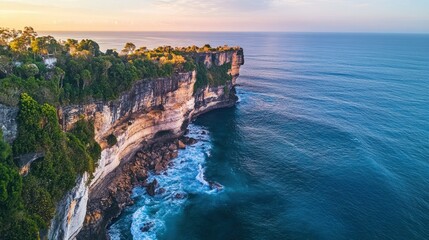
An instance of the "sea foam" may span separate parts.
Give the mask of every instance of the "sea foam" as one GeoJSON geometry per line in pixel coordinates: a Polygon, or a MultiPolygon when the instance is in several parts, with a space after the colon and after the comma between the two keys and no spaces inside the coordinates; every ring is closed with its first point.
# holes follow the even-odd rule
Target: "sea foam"
{"type": "Polygon", "coordinates": [[[155,239],[166,231],[166,219],[180,213],[185,205],[189,194],[216,194],[223,188],[212,189],[209,182],[204,177],[206,157],[210,156],[212,145],[209,132],[201,127],[191,124],[189,127],[189,132],[187,136],[199,140],[196,144],[189,146],[183,150],[179,150],[179,156],[171,161],[173,166],[169,168],[158,176],[151,172],[147,181],[151,183],[155,178],[158,182],[157,194],[153,197],[149,196],[146,192],[144,188],[139,187],[133,190],[133,196],[137,203],[124,212],[125,217],[121,217],[121,219],[110,227],[109,232],[111,239],[122,239],[126,236],[130,236],[134,239],[140,240],[155,239]]]}

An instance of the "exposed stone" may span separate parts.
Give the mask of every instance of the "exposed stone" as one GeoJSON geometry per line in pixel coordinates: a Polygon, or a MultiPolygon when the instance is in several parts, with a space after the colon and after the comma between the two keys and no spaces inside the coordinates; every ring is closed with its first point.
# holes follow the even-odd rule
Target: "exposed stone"
{"type": "Polygon", "coordinates": [[[17,124],[16,119],[18,112],[18,108],[16,107],[11,107],[1,104],[0,105],[0,129],[2,130],[4,139],[5,141],[10,143],[16,138],[17,130],[17,124]]]}
{"type": "Polygon", "coordinates": [[[148,232],[154,225],[155,227],[155,223],[153,222],[148,222],[144,223],[142,228],[141,229],[142,232],[148,232]]]}
{"type": "MultiPolygon", "coordinates": [[[[85,105],[79,105],[64,107],[59,117],[65,130],[70,129],[82,116],[94,122],[95,132],[95,137],[102,147],[102,155],[92,180],[89,184],[90,196],[87,211],[89,215],[96,210],[101,210],[102,216],[100,220],[94,224],[86,222],[77,239],[89,239],[98,238],[105,235],[105,228],[112,218],[116,217],[127,204],[132,204],[131,195],[120,193],[124,192],[131,193],[133,187],[144,183],[147,176],[147,171],[157,168],[158,172],[162,172],[161,168],[168,167],[169,159],[177,156],[177,152],[171,150],[171,141],[166,146],[163,142],[182,136],[185,132],[187,126],[191,120],[199,115],[214,109],[233,106],[237,99],[235,95],[234,86],[239,73],[240,66],[244,63],[243,53],[240,49],[227,52],[200,54],[207,65],[221,65],[227,62],[231,62],[231,68],[229,72],[232,76],[232,80],[220,86],[203,88],[194,90],[194,85],[196,81],[196,72],[176,73],[171,76],[157,79],[145,79],[135,82],[131,90],[122,94],[118,100],[106,102],[100,101],[85,105]],[[113,133],[117,139],[117,145],[110,147],[102,140],[113,133]],[[100,199],[106,198],[109,199],[101,204],[100,199]],[[131,163],[130,167],[122,167],[131,163]],[[111,189],[117,192],[110,191],[106,189],[111,189]],[[136,152],[142,153],[136,156],[136,152]],[[170,151],[167,155],[165,151],[170,151]]],[[[174,141],[177,147],[187,147],[185,142],[174,141]]],[[[189,139],[190,143],[194,144],[197,141],[189,139]]]]}
{"type": "Polygon", "coordinates": [[[179,141],[178,144],[178,148],[181,149],[185,149],[186,147],[186,145],[181,141],[179,141]]]}
{"type": "Polygon", "coordinates": [[[176,144],[172,143],[172,145],[171,143],[168,149],[171,151],[174,151],[178,149],[176,148],[178,148],[176,144]]]}
{"type": "Polygon", "coordinates": [[[153,181],[146,186],[146,190],[148,194],[148,195],[153,196],[155,195],[155,190],[158,185],[158,183],[156,179],[153,180],[153,181]]]}
{"type": "Polygon", "coordinates": [[[192,145],[196,143],[197,141],[196,139],[188,137],[183,137],[179,140],[182,142],[186,145],[192,145]]]}
{"type": "Polygon", "coordinates": [[[184,193],[177,193],[174,195],[174,199],[181,200],[185,198],[186,198],[186,194],[184,193]]]}
{"type": "Polygon", "coordinates": [[[161,172],[162,170],[163,172],[164,167],[162,163],[160,162],[161,163],[157,163],[155,167],[155,170],[156,174],[160,174],[161,172]]]}
{"type": "Polygon", "coordinates": [[[219,191],[223,189],[223,186],[217,182],[212,181],[210,182],[209,183],[211,189],[215,189],[219,191]]]}
{"type": "Polygon", "coordinates": [[[156,194],[162,195],[163,194],[167,191],[166,190],[165,188],[159,188],[158,190],[157,188],[156,194]]]}

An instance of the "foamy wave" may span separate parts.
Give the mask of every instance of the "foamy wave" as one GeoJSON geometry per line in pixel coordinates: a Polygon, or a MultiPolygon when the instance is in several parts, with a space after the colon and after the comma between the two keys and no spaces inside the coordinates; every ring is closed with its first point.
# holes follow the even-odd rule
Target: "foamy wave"
{"type": "MultiPolygon", "coordinates": [[[[134,239],[142,240],[151,239],[155,239],[164,232],[166,231],[166,219],[181,212],[187,200],[189,194],[213,194],[219,192],[219,189],[212,189],[211,182],[206,180],[204,174],[205,169],[204,167],[206,159],[209,155],[211,150],[211,146],[210,135],[207,130],[195,125],[190,125],[188,137],[198,139],[197,143],[184,149],[179,151],[179,157],[172,160],[173,166],[159,175],[150,174],[148,181],[157,180],[159,186],[157,191],[162,191],[162,194],[158,194],[153,197],[149,196],[143,188],[136,188],[133,192],[133,196],[138,199],[136,205],[130,208],[135,212],[126,216],[110,227],[109,234],[112,239],[120,239],[124,232],[130,232],[134,239]]],[[[217,186],[223,187],[219,183],[217,186]]]]}
{"type": "Polygon", "coordinates": [[[204,169],[201,165],[201,164],[197,167],[199,167],[198,171],[198,175],[197,175],[196,179],[203,184],[209,186],[209,183],[205,180],[204,175],[204,169]]]}

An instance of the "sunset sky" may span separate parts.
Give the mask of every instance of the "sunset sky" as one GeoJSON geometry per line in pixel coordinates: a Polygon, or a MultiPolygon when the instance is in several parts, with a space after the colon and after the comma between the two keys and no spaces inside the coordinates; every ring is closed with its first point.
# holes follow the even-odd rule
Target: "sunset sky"
{"type": "Polygon", "coordinates": [[[54,30],[69,31],[282,31],[325,32],[406,32],[429,33],[429,0],[212,0],[208,1],[186,0],[37,0],[0,0],[0,27],[19,28],[29,25],[33,26],[37,31],[50,31],[54,30]]]}

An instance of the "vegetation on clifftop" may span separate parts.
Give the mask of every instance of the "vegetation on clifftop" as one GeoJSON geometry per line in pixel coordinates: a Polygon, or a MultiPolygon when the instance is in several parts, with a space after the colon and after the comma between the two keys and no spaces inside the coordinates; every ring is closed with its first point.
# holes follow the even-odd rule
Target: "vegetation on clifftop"
{"type": "Polygon", "coordinates": [[[207,86],[210,86],[215,87],[224,85],[228,82],[232,80],[232,77],[229,71],[231,68],[231,63],[226,63],[220,66],[214,65],[213,65],[209,68],[208,68],[203,64],[198,62],[197,67],[197,77],[196,82],[194,86],[194,93],[197,89],[201,89],[207,86]]]}
{"type": "Polygon", "coordinates": [[[0,103],[8,105],[17,105],[21,93],[26,92],[40,103],[48,103],[55,106],[76,103],[84,103],[94,100],[110,100],[118,98],[121,93],[130,89],[133,83],[140,79],[145,79],[170,76],[175,72],[191,71],[197,68],[195,56],[200,53],[229,51],[237,49],[226,46],[214,48],[207,44],[202,47],[192,46],[175,48],[168,46],[160,47],[150,50],[145,47],[138,48],[132,43],[126,43],[123,50],[119,53],[113,50],[101,52],[98,44],[91,40],[86,39],[79,41],[72,39],[61,41],[57,40],[51,36],[39,36],[30,26],[21,31],[0,27],[0,103]]]}
{"type": "MultiPolygon", "coordinates": [[[[38,239],[40,231],[47,229],[54,215],[56,205],[75,184],[78,177],[86,172],[93,174],[95,165],[101,154],[101,148],[94,139],[94,125],[84,119],[79,120],[69,132],[63,132],[59,124],[55,106],[78,103],[84,103],[94,100],[110,100],[118,98],[121,93],[130,89],[136,80],[171,76],[176,72],[185,72],[197,70],[197,78],[195,89],[225,84],[233,78],[229,73],[231,62],[220,66],[213,64],[209,67],[199,61],[199,54],[237,50],[226,46],[214,48],[207,44],[200,48],[196,46],[174,48],[165,46],[150,50],[145,47],[137,48],[133,43],[126,43],[121,53],[111,50],[101,52],[98,43],[86,39],[79,41],[71,39],[61,42],[50,36],[40,36],[29,26],[22,31],[0,28],[0,103],[20,107],[17,119],[18,127],[17,138],[11,146],[3,141],[2,131],[0,134],[0,239],[38,239]],[[30,170],[26,176],[19,172],[28,162],[23,161],[25,154],[38,154],[39,158],[32,161],[30,170]]],[[[117,144],[117,138],[112,134],[107,139],[109,146],[117,144]]]]}

